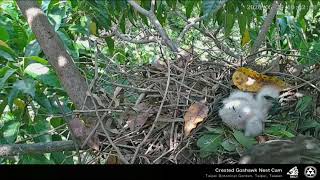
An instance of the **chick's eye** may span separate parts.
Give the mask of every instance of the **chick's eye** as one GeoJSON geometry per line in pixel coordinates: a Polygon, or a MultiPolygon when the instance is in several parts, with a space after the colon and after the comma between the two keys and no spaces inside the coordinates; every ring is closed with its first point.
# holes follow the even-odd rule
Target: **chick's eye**
{"type": "Polygon", "coordinates": [[[267,100],[272,100],[275,99],[270,96],[265,96],[263,97],[267,100]]]}

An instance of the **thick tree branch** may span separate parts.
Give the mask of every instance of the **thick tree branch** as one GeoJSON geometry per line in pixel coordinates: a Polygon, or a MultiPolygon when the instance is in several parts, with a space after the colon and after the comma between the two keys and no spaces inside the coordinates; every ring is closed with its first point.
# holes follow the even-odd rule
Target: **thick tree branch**
{"type": "MultiPolygon", "coordinates": [[[[152,10],[153,9],[152,7],[150,11],[148,11],[143,8],[138,4],[134,1],[132,0],[128,0],[128,3],[136,10],[143,15],[147,17],[157,30],[167,46],[174,52],[178,52],[178,48],[176,44],[170,39],[166,32],[161,25],[159,21],[152,10]]],[[[155,1],[152,1],[152,3],[155,3],[155,1]]]]}
{"type": "Polygon", "coordinates": [[[66,151],[75,151],[75,144],[70,140],[68,141],[56,141],[45,143],[24,144],[8,144],[0,145],[0,157],[3,156],[11,156],[29,154],[39,154],[55,152],[66,151]]]}
{"type": "MultiPolygon", "coordinates": [[[[58,35],[54,30],[53,26],[49,22],[47,17],[38,6],[36,0],[17,0],[17,3],[21,11],[26,18],[28,23],[35,35],[42,49],[47,57],[49,62],[53,67],[57,74],[65,90],[77,108],[81,109],[85,100],[88,87],[85,80],[81,75],[79,71],[73,62],[71,56],[67,53],[66,49],[63,44],[58,35]]],[[[91,101],[86,101],[85,106],[89,109],[93,109],[93,105],[91,101]]]]}
{"type": "MultiPolygon", "coordinates": [[[[276,15],[280,3],[279,1],[281,0],[274,0],[272,6],[270,10],[258,35],[250,52],[250,54],[254,53],[259,50],[260,47],[262,43],[265,38],[266,34],[268,31],[273,19],[276,15]]],[[[251,56],[251,58],[255,58],[255,56],[251,56]]]]}

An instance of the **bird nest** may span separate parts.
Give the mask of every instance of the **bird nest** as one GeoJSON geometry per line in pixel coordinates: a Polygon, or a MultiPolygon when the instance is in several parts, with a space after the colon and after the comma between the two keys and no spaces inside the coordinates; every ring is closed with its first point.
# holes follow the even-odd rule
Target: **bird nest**
{"type": "MultiPolygon", "coordinates": [[[[207,61],[201,61],[191,53],[186,56],[182,56],[175,61],[170,61],[169,65],[168,61],[160,58],[151,65],[145,66],[136,66],[132,67],[124,66],[108,61],[101,65],[95,67],[105,67],[102,72],[103,76],[97,76],[99,70],[96,69],[96,74],[91,92],[99,108],[98,111],[104,113],[100,118],[105,128],[97,127],[100,141],[100,147],[97,159],[103,163],[124,163],[118,158],[120,154],[126,161],[131,163],[152,164],[162,164],[173,163],[178,164],[193,163],[236,163],[239,157],[239,153],[221,155],[203,159],[198,157],[199,152],[195,142],[202,134],[212,128],[224,126],[218,116],[218,110],[220,105],[221,99],[229,95],[233,88],[231,80],[231,76],[235,69],[236,65],[240,61],[226,61],[219,59],[207,61]],[[184,116],[187,110],[193,103],[203,101],[204,99],[209,111],[207,118],[202,122],[186,137],[184,130],[184,116]]],[[[287,82],[298,81],[292,77],[288,77],[287,82]]]]}

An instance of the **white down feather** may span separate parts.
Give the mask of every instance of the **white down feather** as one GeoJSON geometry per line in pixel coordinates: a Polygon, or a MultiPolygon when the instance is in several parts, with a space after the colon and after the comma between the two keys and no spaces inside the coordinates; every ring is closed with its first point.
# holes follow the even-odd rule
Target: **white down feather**
{"type": "Polygon", "coordinates": [[[254,136],[258,135],[262,133],[264,129],[264,122],[267,118],[269,109],[272,107],[272,102],[264,97],[269,96],[275,98],[279,98],[279,91],[277,88],[270,86],[265,86],[259,91],[255,97],[252,93],[238,91],[231,93],[229,97],[223,100],[223,107],[219,111],[219,115],[224,123],[225,123],[230,127],[236,129],[245,130],[245,136],[254,136]]]}

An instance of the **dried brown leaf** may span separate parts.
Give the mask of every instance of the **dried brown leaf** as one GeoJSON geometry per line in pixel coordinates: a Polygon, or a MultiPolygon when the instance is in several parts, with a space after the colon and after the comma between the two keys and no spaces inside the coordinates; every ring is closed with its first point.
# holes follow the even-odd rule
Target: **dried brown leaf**
{"type": "Polygon", "coordinates": [[[121,163],[120,159],[116,156],[112,155],[110,155],[107,160],[106,163],[107,164],[121,164],[121,163]]]}
{"type": "Polygon", "coordinates": [[[207,117],[209,109],[208,108],[204,103],[198,102],[193,104],[192,104],[187,111],[184,117],[185,124],[184,126],[184,130],[185,136],[188,136],[193,129],[197,126],[197,124],[201,122],[207,117]]]}
{"type": "Polygon", "coordinates": [[[78,117],[74,117],[70,122],[69,125],[70,123],[70,127],[73,132],[73,134],[74,134],[76,138],[82,138],[85,134],[85,127],[83,123],[78,117]]]}
{"type": "Polygon", "coordinates": [[[259,135],[261,136],[257,136],[256,139],[259,144],[264,143],[269,140],[269,137],[267,136],[259,135]]]}
{"type": "Polygon", "coordinates": [[[120,104],[121,99],[119,98],[123,98],[124,92],[123,88],[119,87],[116,87],[115,91],[114,92],[112,100],[113,100],[115,105],[113,106],[118,107],[120,104]]]}
{"type": "Polygon", "coordinates": [[[151,67],[157,70],[162,72],[166,70],[167,69],[167,65],[164,61],[159,58],[158,59],[154,61],[151,65],[151,67]]]}
{"type": "Polygon", "coordinates": [[[104,104],[99,96],[95,94],[92,94],[92,97],[94,97],[99,106],[106,108],[105,104],[104,104]]]}
{"type": "Polygon", "coordinates": [[[133,107],[134,110],[138,112],[143,112],[148,111],[148,110],[150,107],[151,106],[147,104],[142,102],[142,103],[137,104],[135,107],[133,107]]]}
{"type": "Polygon", "coordinates": [[[148,111],[146,112],[145,112],[137,114],[137,113],[133,115],[128,118],[128,125],[132,131],[142,127],[146,122],[148,118],[152,116],[154,114],[150,114],[150,112],[148,111]]]}
{"type": "MultiPolygon", "coordinates": [[[[79,117],[75,116],[70,122],[70,127],[76,139],[81,140],[79,141],[84,142],[85,140],[89,135],[91,132],[93,130],[89,128],[85,126],[85,125],[81,120],[79,117]]],[[[96,150],[99,150],[99,145],[100,143],[99,139],[96,134],[93,134],[90,138],[87,143],[88,146],[96,150]]]]}

